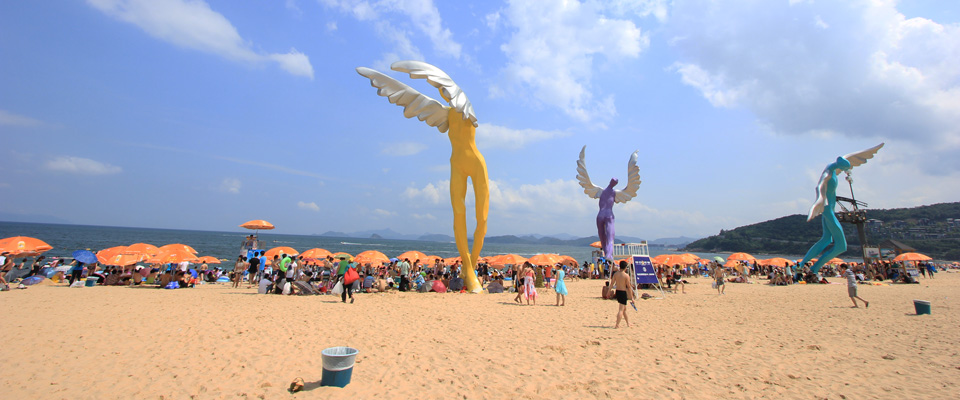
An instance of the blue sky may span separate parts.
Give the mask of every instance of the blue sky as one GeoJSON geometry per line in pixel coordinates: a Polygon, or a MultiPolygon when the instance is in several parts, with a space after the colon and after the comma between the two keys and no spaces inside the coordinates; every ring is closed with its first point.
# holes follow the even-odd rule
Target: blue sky
{"type": "Polygon", "coordinates": [[[639,148],[642,185],[635,200],[615,207],[619,234],[642,237],[695,236],[809,210],[820,170],[835,157],[887,142],[875,159],[854,170],[856,196],[874,208],[904,207],[960,200],[960,5],[937,1],[625,1],[437,2],[429,0],[302,0],[242,2],[211,0],[51,0],[0,4],[0,213],[48,215],[83,224],[228,230],[249,219],[268,219],[283,233],[314,233],[389,228],[405,234],[452,233],[449,194],[449,144],[445,135],[419,121],[403,119],[402,109],[387,102],[353,69],[361,65],[386,72],[437,100],[440,94],[424,82],[388,70],[391,62],[407,59],[423,60],[444,69],[470,97],[479,121],[477,143],[486,158],[492,185],[489,231],[491,235],[537,233],[595,234],[596,201],[585,196],[575,180],[578,151],[587,144],[586,164],[596,184],[617,176],[624,185],[629,154],[639,148]]]}

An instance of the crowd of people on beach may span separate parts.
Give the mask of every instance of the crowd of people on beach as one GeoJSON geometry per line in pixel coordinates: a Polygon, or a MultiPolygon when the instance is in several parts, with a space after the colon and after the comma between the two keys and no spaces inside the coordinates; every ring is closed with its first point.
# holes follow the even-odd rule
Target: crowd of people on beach
{"type": "MultiPolygon", "coordinates": [[[[230,271],[217,266],[184,262],[158,265],[104,266],[97,263],[89,264],[57,257],[24,257],[18,262],[8,254],[0,255],[0,287],[7,287],[8,282],[17,281],[22,289],[30,277],[39,276],[76,286],[84,284],[87,278],[94,278],[97,285],[155,286],[168,289],[193,287],[202,283],[229,283],[238,288],[245,282],[248,288],[257,287],[258,293],[303,294],[338,294],[344,302],[353,299],[353,293],[382,293],[390,291],[407,292],[464,292],[466,287],[460,271],[465,267],[458,262],[449,265],[441,258],[427,264],[418,259],[397,259],[382,263],[359,263],[347,258],[306,258],[301,255],[278,254],[267,260],[263,249],[246,256],[239,256],[230,271]]],[[[915,282],[920,278],[905,272],[914,270],[922,277],[932,279],[938,271],[937,264],[920,262],[908,270],[902,262],[879,261],[865,266],[861,263],[829,264],[815,274],[810,271],[810,264],[802,266],[787,262],[783,266],[765,265],[755,261],[725,266],[715,261],[701,262],[695,264],[657,265],[655,269],[659,282],[669,291],[685,293],[688,279],[695,277],[712,278],[711,284],[720,295],[725,293],[727,283],[766,283],[777,286],[828,283],[827,278],[844,277],[844,271],[853,271],[858,282],[872,281],[915,282]]],[[[614,263],[601,261],[595,264],[584,261],[582,265],[534,265],[529,262],[513,265],[479,264],[475,270],[484,290],[489,293],[515,292],[514,303],[536,305],[541,291],[552,289],[556,297],[555,305],[564,306],[567,291],[564,279],[608,279],[601,297],[613,299],[615,291],[609,281],[620,267],[614,263]]]]}

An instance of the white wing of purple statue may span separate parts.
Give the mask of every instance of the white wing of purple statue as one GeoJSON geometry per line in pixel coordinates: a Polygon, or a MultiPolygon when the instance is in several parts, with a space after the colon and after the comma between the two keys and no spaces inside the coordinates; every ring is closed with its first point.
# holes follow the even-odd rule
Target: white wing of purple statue
{"type": "Polygon", "coordinates": [[[585,165],[585,146],[582,147],[577,165],[577,171],[578,173],[577,178],[580,184],[584,189],[584,193],[590,197],[595,199],[599,198],[603,189],[593,184],[592,184],[585,165]]]}
{"type": "Polygon", "coordinates": [[[630,200],[636,196],[641,183],[637,161],[639,151],[637,149],[631,156],[628,162],[628,180],[627,185],[624,189],[616,191],[615,202],[618,203],[624,203],[630,200]]]}

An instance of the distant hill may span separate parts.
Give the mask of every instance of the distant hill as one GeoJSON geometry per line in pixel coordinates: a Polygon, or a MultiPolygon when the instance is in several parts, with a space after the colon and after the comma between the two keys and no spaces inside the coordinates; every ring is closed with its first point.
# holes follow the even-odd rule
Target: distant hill
{"type": "Polygon", "coordinates": [[[650,241],[649,242],[650,245],[670,246],[684,246],[688,244],[697,240],[697,238],[693,238],[682,236],[681,237],[669,238],[661,238],[650,241]]]}
{"type": "MultiPolygon", "coordinates": [[[[867,241],[874,245],[886,239],[893,239],[914,247],[920,252],[937,259],[960,260],[960,202],[954,202],[907,208],[867,210],[867,241]]],[[[806,216],[797,214],[736,228],[732,230],[722,230],[719,234],[695,241],[685,246],[684,251],[715,252],[729,252],[738,251],[763,254],[785,254],[802,256],[823,235],[820,217],[807,223],[806,216]]],[[[843,224],[845,236],[848,243],[848,251],[840,256],[854,258],[862,254],[856,227],[850,224],[843,224]]]]}

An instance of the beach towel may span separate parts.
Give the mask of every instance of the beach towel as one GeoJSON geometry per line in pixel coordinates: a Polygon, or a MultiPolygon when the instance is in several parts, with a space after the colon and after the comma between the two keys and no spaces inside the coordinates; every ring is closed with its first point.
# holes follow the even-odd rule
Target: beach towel
{"type": "Polygon", "coordinates": [[[319,295],[320,291],[307,282],[301,281],[296,281],[292,283],[294,284],[295,290],[298,295],[319,295]]]}

